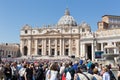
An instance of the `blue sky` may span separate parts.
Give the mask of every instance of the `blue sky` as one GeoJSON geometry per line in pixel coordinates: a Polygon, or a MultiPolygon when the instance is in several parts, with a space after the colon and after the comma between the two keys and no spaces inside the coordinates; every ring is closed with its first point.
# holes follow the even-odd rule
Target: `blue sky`
{"type": "Polygon", "coordinates": [[[79,24],[83,21],[87,22],[91,27],[92,31],[98,30],[97,29],[97,22],[100,21],[102,16],[107,14],[108,15],[116,15],[120,16],[120,0],[0,0],[0,44],[1,42],[6,43],[4,42],[11,43],[19,43],[20,35],[20,29],[26,24],[28,24],[33,27],[37,26],[39,27],[46,24],[56,24],[58,21],[64,14],[65,9],[68,7],[72,16],[74,17],[78,24],[79,24]]]}

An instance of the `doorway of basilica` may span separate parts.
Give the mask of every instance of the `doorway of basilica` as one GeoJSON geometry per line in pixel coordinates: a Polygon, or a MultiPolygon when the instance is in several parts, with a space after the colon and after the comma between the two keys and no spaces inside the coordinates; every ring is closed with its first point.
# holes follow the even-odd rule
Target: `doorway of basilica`
{"type": "Polygon", "coordinates": [[[55,49],[51,49],[51,55],[54,56],[55,54],[55,49]]]}
{"type": "Polygon", "coordinates": [[[87,55],[86,53],[87,56],[87,60],[88,59],[92,60],[92,49],[91,44],[87,44],[89,45],[86,45],[86,49],[87,47],[86,51],[87,55]]]}
{"type": "Polygon", "coordinates": [[[24,56],[27,56],[28,50],[27,46],[24,46],[24,56]]]}
{"type": "Polygon", "coordinates": [[[59,56],[60,55],[60,51],[57,51],[57,55],[59,56]]]}
{"type": "Polygon", "coordinates": [[[70,49],[65,49],[65,56],[68,56],[69,50],[70,49]]]}
{"type": "Polygon", "coordinates": [[[38,55],[42,55],[42,49],[38,49],[38,55]]]}

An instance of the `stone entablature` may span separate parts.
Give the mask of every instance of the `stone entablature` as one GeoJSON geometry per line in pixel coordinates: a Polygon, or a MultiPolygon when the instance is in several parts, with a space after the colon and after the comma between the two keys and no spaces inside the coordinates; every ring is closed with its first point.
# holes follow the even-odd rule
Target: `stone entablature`
{"type": "Polygon", "coordinates": [[[103,38],[107,37],[105,38],[109,37],[107,38],[114,37],[120,37],[120,29],[113,29],[109,30],[106,30],[93,32],[83,33],[81,33],[81,39],[84,38],[94,38],[92,37],[99,38],[103,38]]]}
{"type": "MultiPolygon", "coordinates": [[[[42,35],[50,33],[53,34],[77,34],[78,33],[79,34],[85,32],[90,32],[91,31],[90,28],[86,27],[88,26],[84,27],[84,24],[83,26],[79,25],[81,26],[72,27],[68,26],[60,28],[59,26],[59,28],[57,27],[52,28],[54,27],[50,28],[51,27],[46,27],[42,28],[44,27],[38,28],[24,29],[25,27],[25,25],[23,29],[21,29],[21,34],[19,35],[42,35]],[[83,29],[84,29],[84,30],[83,31],[83,29]]],[[[26,27],[28,27],[27,25],[26,27]]]]}

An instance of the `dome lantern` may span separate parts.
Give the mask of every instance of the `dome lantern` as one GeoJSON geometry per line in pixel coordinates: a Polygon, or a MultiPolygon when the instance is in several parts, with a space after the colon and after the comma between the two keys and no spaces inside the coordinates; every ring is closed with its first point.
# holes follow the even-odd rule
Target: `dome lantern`
{"type": "Polygon", "coordinates": [[[65,10],[65,15],[70,15],[70,12],[68,8],[65,10]]]}

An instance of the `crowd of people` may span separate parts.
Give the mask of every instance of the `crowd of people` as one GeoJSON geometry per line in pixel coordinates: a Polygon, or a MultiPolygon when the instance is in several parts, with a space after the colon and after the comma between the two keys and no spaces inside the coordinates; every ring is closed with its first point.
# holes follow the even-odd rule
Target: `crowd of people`
{"type": "Polygon", "coordinates": [[[117,78],[116,78],[111,69],[111,65],[107,65],[95,62],[93,62],[89,60],[80,60],[76,61],[72,60],[58,60],[54,61],[46,60],[40,60],[32,61],[32,62],[28,60],[16,61],[17,60],[13,61],[5,61],[1,62],[0,67],[0,80],[120,80],[120,65],[118,65],[118,69],[119,69],[117,74],[117,78]]]}

